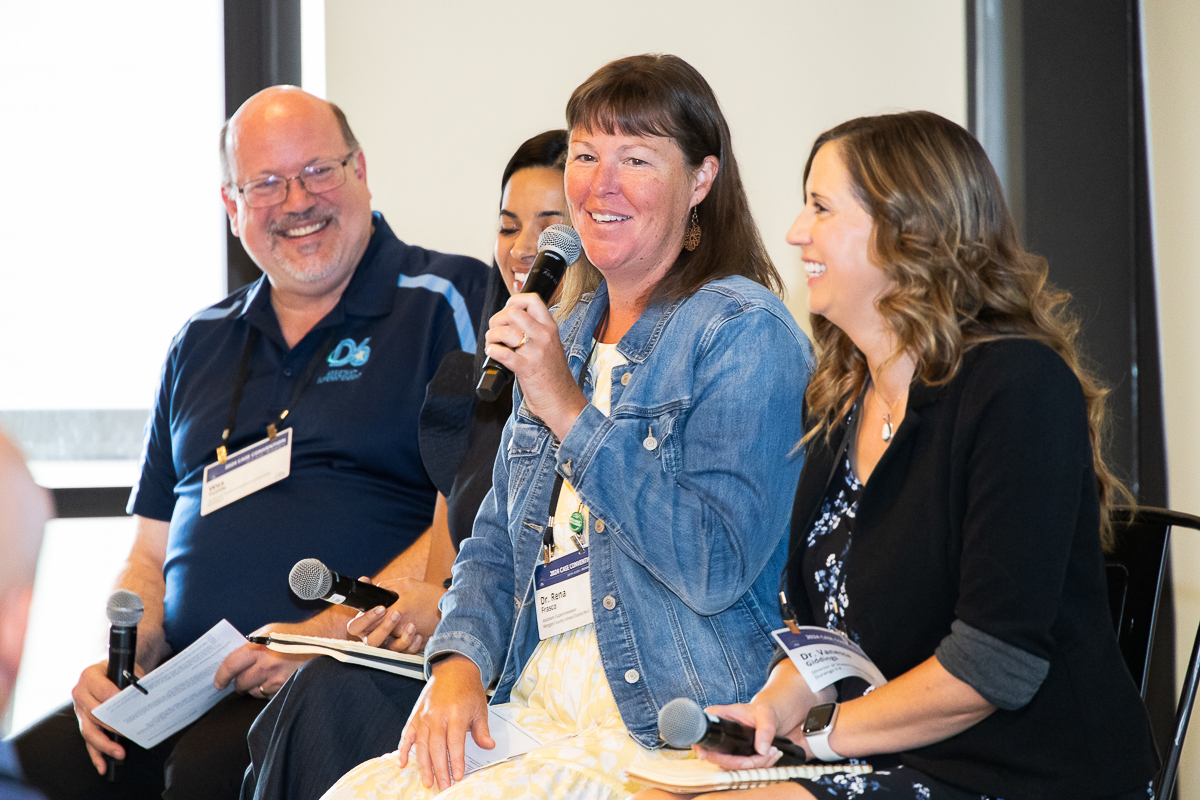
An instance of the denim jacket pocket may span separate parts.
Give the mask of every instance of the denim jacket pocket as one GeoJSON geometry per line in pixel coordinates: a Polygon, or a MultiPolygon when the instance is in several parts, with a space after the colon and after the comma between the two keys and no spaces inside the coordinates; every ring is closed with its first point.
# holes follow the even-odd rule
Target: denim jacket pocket
{"type": "Polygon", "coordinates": [[[510,505],[525,487],[531,471],[538,462],[550,433],[549,429],[519,412],[515,417],[507,452],[509,474],[508,489],[510,505]]]}
{"type": "Polygon", "coordinates": [[[658,460],[664,472],[672,475],[678,473],[682,466],[682,450],[678,428],[682,409],[672,408],[659,414],[638,414],[637,421],[642,447],[658,460]]]}

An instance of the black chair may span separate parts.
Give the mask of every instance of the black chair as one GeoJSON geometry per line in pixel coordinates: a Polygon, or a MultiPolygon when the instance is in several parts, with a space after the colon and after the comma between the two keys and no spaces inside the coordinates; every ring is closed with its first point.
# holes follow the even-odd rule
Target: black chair
{"type": "MultiPolygon", "coordinates": [[[[1114,507],[1112,514],[1116,536],[1115,549],[1106,557],[1110,608],[1120,647],[1127,665],[1145,701],[1149,680],[1149,666],[1164,578],[1171,530],[1178,527],[1200,530],[1200,517],[1157,508],[1143,507],[1114,507]]],[[[1163,800],[1170,797],[1176,780],[1179,760],[1200,680],[1200,628],[1198,628],[1176,713],[1174,734],[1155,784],[1155,796],[1163,800]]]]}

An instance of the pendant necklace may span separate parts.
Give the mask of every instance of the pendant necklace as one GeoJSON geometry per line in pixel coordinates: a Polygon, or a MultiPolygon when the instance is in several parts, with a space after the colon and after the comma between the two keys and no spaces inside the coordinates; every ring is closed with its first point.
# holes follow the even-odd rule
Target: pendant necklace
{"type": "Polygon", "coordinates": [[[887,400],[872,380],[872,387],[875,393],[880,400],[885,403],[885,410],[883,414],[884,420],[881,431],[881,437],[884,442],[889,442],[893,436],[894,430],[892,424],[892,418],[891,409],[894,403],[887,400]]]}

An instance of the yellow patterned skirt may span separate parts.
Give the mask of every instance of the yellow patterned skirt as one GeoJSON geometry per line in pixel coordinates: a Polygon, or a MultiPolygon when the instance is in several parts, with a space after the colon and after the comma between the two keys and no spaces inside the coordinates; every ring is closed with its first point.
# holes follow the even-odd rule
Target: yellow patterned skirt
{"type": "MultiPolygon", "coordinates": [[[[617,800],[645,787],[622,779],[619,774],[637,760],[688,757],[688,751],[650,751],[639,746],[627,733],[603,671],[593,625],[589,624],[540,642],[514,688],[511,702],[502,705],[507,717],[549,744],[509,761],[492,765],[470,774],[440,795],[443,800],[458,800],[462,798],[586,800],[617,800]]],[[[344,776],[323,796],[327,800],[421,800],[438,795],[437,787],[424,788],[414,761],[407,769],[400,769],[396,752],[363,763],[344,776]]]]}

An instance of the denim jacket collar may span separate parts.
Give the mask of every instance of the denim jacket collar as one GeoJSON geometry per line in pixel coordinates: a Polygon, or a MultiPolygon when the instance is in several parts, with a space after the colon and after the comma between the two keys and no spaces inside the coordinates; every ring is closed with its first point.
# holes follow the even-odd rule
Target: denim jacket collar
{"type": "MultiPolygon", "coordinates": [[[[659,300],[651,303],[643,312],[633,326],[621,339],[616,349],[629,363],[640,364],[651,354],[671,318],[684,301],[666,301],[659,300]]],[[[602,282],[595,292],[583,296],[580,302],[587,305],[582,314],[572,314],[567,322],[571,327],[566,333],[568,363],[572,365],[572,373],[578,375],[575,366],[587,359],[592,345],[592,334],[608,306],[607,282],[602,282]]]]}

